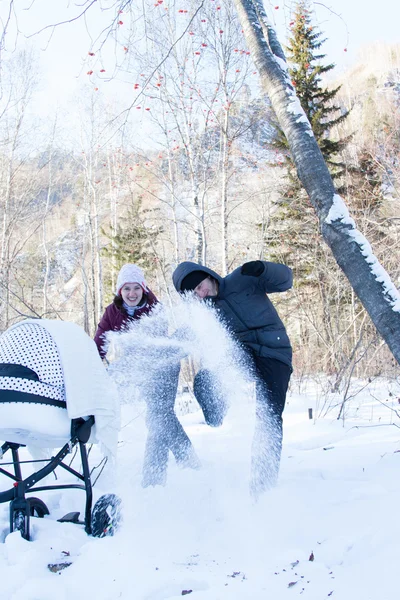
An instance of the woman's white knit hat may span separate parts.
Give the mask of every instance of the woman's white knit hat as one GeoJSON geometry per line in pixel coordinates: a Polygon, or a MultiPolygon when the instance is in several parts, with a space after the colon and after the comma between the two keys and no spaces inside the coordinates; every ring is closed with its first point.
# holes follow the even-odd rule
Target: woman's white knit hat
{"type": "Polygon", "coordinates": [[[118,275],[117,282],[116,291],[116,295],[120,295],[121,290],[123,286],[127,283],[138,283],[142,287],[145,292],[149,292],[145,279],[144,274],[141,268],[134,264],[125,264],[121,269],[118,275]]]}

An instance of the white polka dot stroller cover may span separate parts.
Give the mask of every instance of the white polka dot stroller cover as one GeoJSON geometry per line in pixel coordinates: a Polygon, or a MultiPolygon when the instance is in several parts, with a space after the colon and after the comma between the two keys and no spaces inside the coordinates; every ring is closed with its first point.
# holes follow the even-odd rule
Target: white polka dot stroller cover
{"type": "Polygon", "coordinates": [[[63,370],[57,345],[48,331],[35,322],[27,322],[6,331],[0,336],[0,440],[44,448],[54,448],[62,446],[70,439],[71,421],[67,414],[63,370]]]}

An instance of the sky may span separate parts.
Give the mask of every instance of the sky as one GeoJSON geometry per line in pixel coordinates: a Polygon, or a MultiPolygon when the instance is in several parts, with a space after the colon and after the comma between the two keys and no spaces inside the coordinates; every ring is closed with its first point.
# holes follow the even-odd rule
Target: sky
{"type": "MultiPolygon", "coordinates": [[[[109,22],[110,12],[101,13],[96,2],[87,14],[87,23],[82,19],[57,28],[49,40],[49,29],[39,35],[34,35],[45,26],[75,16],[82,11],[81,3],[64,0],[19,0],[15,4],[19,30],[18,43],[23,44],[25,39],[39,49],[45,82],[43,87],[50,102],[61,102],[76,91],[79,76],[83,80],[89,67],[88,52],[90,48],[90,36],[94,37],[109,22]]],[[[386,42],[393,43],[399,41],[398,24],[400,17],[400,6],[397,0],[382,0],[378,4],[373,0],[336,0],[332,2],[314,2],[317,23],[328,39],[322,48],[328,59],[338,65],[334,71],[338,74],[353,64],[363,46],[376,42],[386,42]]],[[[275,3],[268,0],[265,4],[269,16],[276,24],[280,40],[284,43],[284,36],[291,18],[290,11],[294,4],[291,0],[281,4],[279,0],[275,3]]],[[[15,18],[7,36],[7,49],[12,50],[15,40],[15,18]]],[[[4,0],[0,5],[0,14],[4,23],[5,16],[9,3],[4,0]]],[[[114,59],[113,48],[109,56],[110,65],[114,59]]],[[[114,3],[106,0],[102,6],[109,6],[114,3]]],[[[115,82],[108,85],[111,90],[115,86],[115,82]]],[[[182,6],[186,3],[182,0],[182,6]]]]}
{"type": "MultiPolygon", "coordinates": [[[[9,535],[9,505],[0,504],[0,600],[168,600],[177,600],[184,595],[197,600],[393,600],[398,600],[398,550],[400,523],[396,513],[400,491],[399,469],[400,453],[399,414],[400,384],[395,380],[354,380],[347,392],[329,393],[330,383],[324,376],[296,377],[291,382],[284,415],[284,439],[280,477],[277,487],[254,499],[249,493],[250,466],[254,425],[254,399],[250,388],[245,386],[240,369],[230,361],[223,332],[218,333],[211,317],[200,328],[198,314],[180,309],[178,316],[185,323],[193,323],[193,350],[204,357],[216,375],[224,372],[229,388],[229,409],[222,427],[209,428],[189,393],[179,394],[176,407],[182,423],[193,444],[202,466],[198,469],[180,469],[170,457],[166,486],[141,488],[141,472],[146,435],[145,406],[139,394],[131,394],[129,402],[123,404],[115,477],[112,486],[101,476],[94,488],[94,499],[109,491],[121,497],[123,520],[115,537],[99,539],[87,536],[81,526],[56,521],[70,511],[84,511],[84,494],[78,489],[36,493],[49,507],[51,515],[31,521],[32,540],[26,542],[17,531],[9,535]],[[59,573],[50,572],[48,565],[71,563],[59,573]],[[338,419],[339,410],[346,397],[342,419],[338,419]],[[210,348],[211,329],[216,343],[210,348]]],[[[126,372],[125,389],[135,391],[135,362],[126,372]]],[[[102,459],[99,447],[94,445],[90,454],[91,468],[102,459]]],[[[56,483],[74,482],[72,476],[61,469],[56,483]]],[[[77,368],[76,385],[91,374],[77,368]]],[[[10,481],[0,474],[0,490],[10,489],[10,481]]],[[[3,409],[0,427],[7,427],[7,415],[3,409]]],[[[129,333],[120,335],[121,343],[129,343],[129,333]]],[[[29,459],[28,449],[22,449],[22,459],[29,459]]],[[[51,433],[51,414],[46,422],[51,433]]]]}

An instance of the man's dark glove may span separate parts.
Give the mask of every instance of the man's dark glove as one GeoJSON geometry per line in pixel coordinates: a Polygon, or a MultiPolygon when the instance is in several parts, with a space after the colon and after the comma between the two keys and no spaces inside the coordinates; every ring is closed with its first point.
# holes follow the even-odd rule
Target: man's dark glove
{"type": "Polygon", "coordinates": [[[265,267],[263,262],[259,260],[255,261],[251,261],[244,264],[241,268],[241,275],[255,276],[257,277],[261,275],[264,271],[265,267]]]}

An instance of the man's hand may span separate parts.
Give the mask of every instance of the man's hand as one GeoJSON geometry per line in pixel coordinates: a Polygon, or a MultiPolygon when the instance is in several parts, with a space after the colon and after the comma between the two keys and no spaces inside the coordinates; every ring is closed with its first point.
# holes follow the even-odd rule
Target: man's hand
{"type": "Polygon", "coordinates": [[[263,262],[259,260],[255,261],[251,261],[244,264],[241,268],[241,274],[243,275],[259,277],[264,271],[265,266],[263,262]]]}

